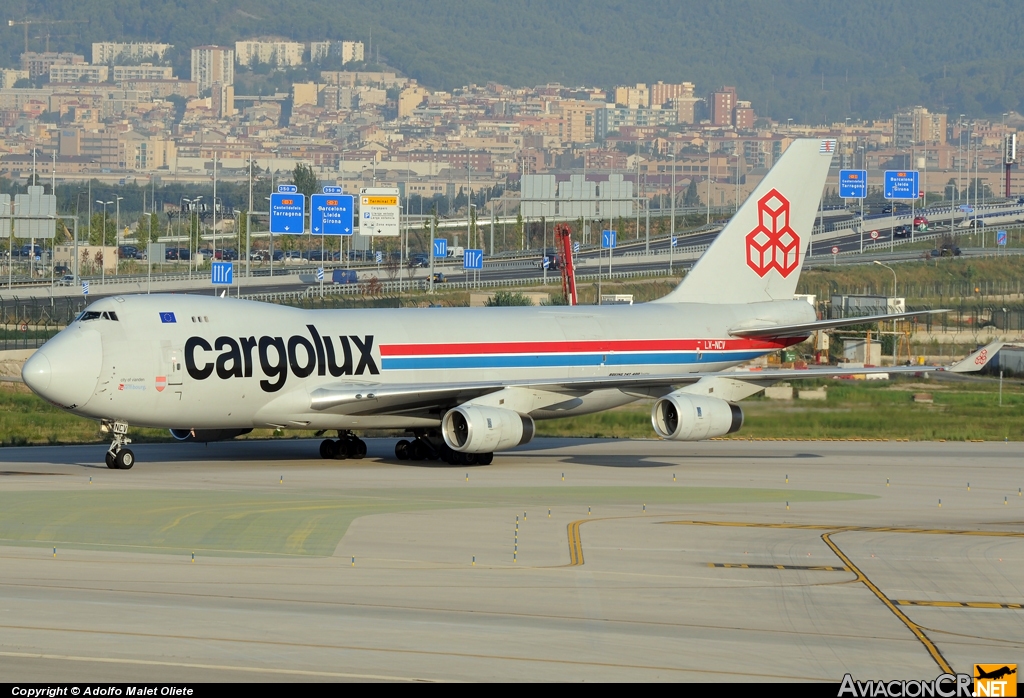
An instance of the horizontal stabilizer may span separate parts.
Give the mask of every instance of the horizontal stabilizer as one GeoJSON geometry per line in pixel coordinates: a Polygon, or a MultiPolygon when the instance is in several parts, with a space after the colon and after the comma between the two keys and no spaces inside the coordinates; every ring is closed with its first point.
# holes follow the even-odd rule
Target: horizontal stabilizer
{"type": "Polygon", "coordinates": [[[817,331],[840,327],[907,319],[934,314],[947,313],[949,309],[940,309],[905,313],[885,314],[816,321],[805,323],[730,329],[729,334],[736,337],[753,338],[784,338],[808,336],[817,331]]]}

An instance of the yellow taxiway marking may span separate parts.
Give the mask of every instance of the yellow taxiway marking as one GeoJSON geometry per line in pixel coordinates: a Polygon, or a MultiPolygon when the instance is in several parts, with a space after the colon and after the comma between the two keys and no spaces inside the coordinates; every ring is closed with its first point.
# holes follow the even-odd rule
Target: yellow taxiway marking
{"type": "Polygon", "coordinates": [[[983,602],[979,601],[964,602],[954,601],[903,600],[892,600],[893,603],[900,606],[912,606],[954,608],[997,609],[1024,610],[1024,603],[983,602]]]}
{"type": "Polygon", "coordinates": [[[848,532],[895,533],[992,537],[1024,538],[1024,532],[923,528],[916,527],[834,526],[817,524],[693,521],[664,521],[663,523],[678,525],[765,528],[824,531],[820,537],[832,551],[856,577],[856,581],[865,585],[914,635],[924,646],[932,658],[945,673],[953,673],[951,666],[934,643],[925,633],[923,627],[917,624],[904,614],[898,606],[923,606],[940,607],[1024,609],[1024,604],[1005,604],[981,602],[942,602],[891,600],[845,555],[832,539],[834,535],[848,532]]]}
{"type": "Polygon", "coordinates": [[[763,569],[782,570],[824,571],[833,571],[850,572],[851,570],[846,567],[837,566],[815,565],[811,566],[801,565],[783,565],[761,564],[737,563],[713,563],[709,562],[707,566],[713,568],[763,569]]]}
{"type": "Polygon", "coordinates": [[[908,617],[882,593],[876,585],[869,579],[853,563],[838,547],[831,539],[831,536],[843,531],[837,531],[822,534],[821,538],[829,547],[857,577],[856,581],[862,582],[886,607],[904,623],[925,647],[932,658],[937,663],[944,673],[954,674],[952,668],[937,647],[925,633],[922,628],[908,617]]]}
{"type": "Polygon", "coordinates": [[[570,560],[569,566],[582,566],[584,562],[580,532],[580,526],[589,521],[587,518],[569,523],[567,529],[570,560]]]}

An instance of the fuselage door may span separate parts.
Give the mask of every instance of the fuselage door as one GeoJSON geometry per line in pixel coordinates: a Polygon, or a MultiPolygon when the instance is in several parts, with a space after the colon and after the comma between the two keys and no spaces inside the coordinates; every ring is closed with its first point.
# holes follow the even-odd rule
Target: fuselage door
{"type": "Polygon", "coordinates": [[[181,349],[169,347],[163,347],[163,362],[167,385],[181,385],[183,372],[183,353],[181,349]]]}

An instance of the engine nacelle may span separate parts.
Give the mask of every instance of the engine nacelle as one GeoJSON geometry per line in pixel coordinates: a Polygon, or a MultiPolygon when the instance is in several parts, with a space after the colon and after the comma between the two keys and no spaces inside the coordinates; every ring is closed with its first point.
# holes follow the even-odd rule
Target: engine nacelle
{"type": "Polygon", "coordinates": [[[720,436],[738,431],[743,423],[743,412],[739,406],[717,398],[695,395],[677,391],[657,400],[652,411],[652,425],[657,434],[664,439],[686,441],[695,441],[720,436]]]}
{"type": "Polygon", "coordinates": [[[442,421],[442,433],[445,443],[455,451],[470,453],[489,453],[513,448],[531,441],[534,435],[534,422],[532,418],[507,409],[467,404],[454,408],[446,413],[442,421]]]}
{"type": "Polygon", "coordinates": [[[190,430],[184,429],[171,429],[170,433],[177,441],[196,442],[211,442],[231,439],[252,432],[251,428],[247,429],[194,429],[190,430]]]}

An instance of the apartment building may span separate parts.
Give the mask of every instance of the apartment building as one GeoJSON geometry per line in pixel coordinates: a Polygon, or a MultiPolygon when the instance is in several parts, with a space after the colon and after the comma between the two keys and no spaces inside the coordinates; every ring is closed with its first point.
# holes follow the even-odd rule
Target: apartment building
{"type": "Polygon", "coordinates": [[[234,51],[226,47],[210,45],[193,48],[191,52],[191,80],[196,83],[200,94],[207,92],[215,82],[224,85],[232,85],[234,81],[234,51]]]}
{"type": "Polygon", "coordinates": [[[41,76],[48,75],[51,66],[59,64],[84,64],[86,59],[83,55],[71,53],[45,52],[23,52],[21,56],[21,68],[29,73],[29,78],[33,80],[41,76]]]}
{"type": "Polygon", "coordinates": [[[54,83],[100,83],[107,82],[109,74],[109,68],[104,65],[91,65],[84,63],[80,64],[54,64],[49,67],[49,82],[54,83]]]}
{"type": "Polygon", "coordinates": [[[113,63],[119,60],[126,61],[143,61],[149,59],[162,59],[167,50],[173,47],[169,44],[146,42],[131,43],[111,42],[93,42],[92,47],[92,64],[96,65],[113,63]]]}
{"type": "Polygon", "coordinates": [[[303,61],[305,47],[304,43],[279,40],[249,40],[235,42],[235,59],[239,65],[251,65],[255,63],[261,63],[271,65],[277,68],[283,68],[300,65],[303,61]]]}
{"type": "Polygon", "coordinates": [[[660,81],[650,86],[650,106],[668,106],[672,101],[686,98],[693,98],[695,86],[690,82],[685,82],[674,84],[667,84],[660,81]]]}
{"type": "Polygon", "coordinates": [[[903,149],[919,144],[938,144],[945,143],[947,130],[947,114],[931,114],[927,108],[919,106],[895,114],[893,120],[893,129],[894,141],[897,149],[903,149]]]}
{"type": "Polygon", "coordinates": [[[711,93],[708,98],[708,105],[711,123],[714,126],[733,126],[734,110],[737,104],[737,95],[736,88],[731,86],[724,86],[718,90],[711,93]]]}
{"type": "Polygon", "coordinates": [[[629,108],[648,107],[652,105],[650,90],[646,84],[639,83],[634,86],[616,86],[614,92],[614,100],[616,106],[629,108]]]}
{"type": "Polygon", "coordinates": [[[151,80],[169,80],[173,79],[173,69],[169,66],[155,66],[150,63],[144,63],[140,65],[128,66],[113,66],[113,82],[118,83],[122,83],[128,81],[151,80]]]}

